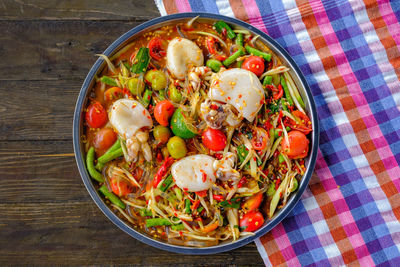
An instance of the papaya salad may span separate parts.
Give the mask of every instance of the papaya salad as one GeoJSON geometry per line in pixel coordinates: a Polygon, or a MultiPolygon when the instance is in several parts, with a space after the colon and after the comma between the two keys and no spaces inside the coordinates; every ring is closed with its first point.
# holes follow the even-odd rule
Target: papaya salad
{"type": "Polygon", "coordinates": [[[286,204],[292,192],[296,191],[305,169],[305,159],[309,151],[309,135],[312,130],[311,122],[305,111],[305,104],[287,68],[258,37],[246,30],[236,30],[222,20],[211,23],[201,23],[195,19],[169,25],[142,34],[110,57],[100,54],[107,66],[97,75],[85,109],[85,122],[82,140],[85,148],[87,170],[111,209],[134,228],[155,238],[175,245],[201,247],[212,246],[224,241],[234,241],[243,236],[251,235],[286,204]]]}

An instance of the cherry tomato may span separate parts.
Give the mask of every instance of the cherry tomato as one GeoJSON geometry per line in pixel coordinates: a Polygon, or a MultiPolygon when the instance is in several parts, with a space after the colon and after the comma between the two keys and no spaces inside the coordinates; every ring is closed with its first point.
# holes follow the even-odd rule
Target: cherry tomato
{"type": "Polygon", "coordinates": [[[118,87],[112,87],[108,89],[107,89],[104,94],[105,98],[107,101],[111,101],[117,99],[119,99],[123,97],[124,93],[122,89],[118,87]]]}
{"type": "Polygon", "coordinates": [[[112,178],[110,184],[113,193],[120,197],[122,196],[126,196],[128,194],[132,192],[132,186],[126,181],[120,179],[114,178],[112,178]]]}
{"type": "Polygon", "coordinates": [[[240,219],[239,225],[240,224],[241,229],[246,232],[253,232],[258,229],[263,225],[264,221],[263,215],[258,211],[251,211],[247,213],[240,219]]]}
{"type": "Polygon", "coordinates": [[[292,112],[292,114],[296,119],[296,121],[294,121],[286,116],[284,124],[289,126],[292,129],[300,131],[307,135],[308,134],[312,131],[312,128],[310,120],[308,116],[304,113],[298,110],[296,110],[292,112]]]}
{"type": "Polygon", "coordinates": [[[110,147],[114,144],[117,139],[117,136],[115,132],[110,128],[106,127],[98,131],[94,139],[94,147],[95,147],[97,151],[101,151],[104,152],[110,147]]]}
{"type": "Polygon", "coordinates": [[[282,145],[282,149],[284,154],[285,154],[290,158],[294,159],[303,158],[307,156],[309,148],[309,141],[304,133],[301,132],[296,130],[293,130],[288,133],[288,136],[289,144],[287,143],[286,138],[283,138],[282,145]]]}
{"type": "Polygon", "coordinates": [[[264,72],[265,65],[264,64],[264,59],[260,58],[262,57],[255,56],[251,56],[247,58],[243,61],[242,68],[250,71],[259,76],[264,72]]]}
{"type": "Polygon", "coordinates": [[[169,101],[168,100],[164,100],[157,103],[154,110],[154,116],[157,121],[160,125],[167,126],[169,125],[169,120],[171,116],[172,116],[174,112],[174,108],[173,104],[169,101]]]}
{"type": "Polygon", "coordinates": [[[263,194],[264,193],[260,192],[256,194],[247,199],[242,205],[242,209],[246,211],[248,211],[257,210],[261,203],[263,199],[263,194]]]}
{"type": "Polygon", "coordinates": [[[103,106],[98,102],[97,101],[93,101],[89,106],[85,115],[86,121],[91,128],[101,128],[107,121],[107,113],[103,106]]]}
{"type": "Polygon", "coordinates": [[[220,130],[209,128],[203,132],[202,137],[202,141],[205,146],[211,150],[215,151],[219,151],[224,149],[226,145],[227,140],[225,134],[220,130]]]}
{"type": "Polygon", "coordinates": [[[257,128],[253,133],[253,137],[251,141],[252,143],[253,148],[256,150],[263,150],[266,146],[269,139],[268,137],[268,133],[262,128],[257,128]]]}
{"type": "Polygon", "coordinates": [[[166,55],[165,46],[166,48],[166,42],[162,39],[158,37],[154,37],[156,38],[151,39],[148,45],[150,56],[156,60],[159,60],[166,55]]]}

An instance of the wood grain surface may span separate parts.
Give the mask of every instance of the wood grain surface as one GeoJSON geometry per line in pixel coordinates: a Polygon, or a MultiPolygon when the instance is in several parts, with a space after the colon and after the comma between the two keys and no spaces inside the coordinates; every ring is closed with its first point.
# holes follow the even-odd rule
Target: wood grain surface
{"type": "Polygon", "coordinates": [[[72,123],[75,104],[81,85],[88,71],[97,58],[93,54],[103,52],[112,41],[131,28],[159,15],[154,2],[145,0],[113,1],[73,0],[69,1],[27,0],[0,0],[0,195],[0,266],[11,265],[124,265],[155,266],[181,266],[264,265],[253,243],[230,252],[206,256],[194,256],[174,254],[153,248],[137,241],[117,228],[104,216],[91,199],[80,178],[73,155],[72,140],[72,123]]]}

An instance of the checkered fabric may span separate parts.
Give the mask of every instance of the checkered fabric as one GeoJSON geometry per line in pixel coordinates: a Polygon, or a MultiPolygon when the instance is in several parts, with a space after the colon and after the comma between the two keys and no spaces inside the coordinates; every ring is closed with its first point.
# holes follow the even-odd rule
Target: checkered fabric
{"type": "Polygon", "coordinates": [[[400,1],[374,0],[327,0],[323,1],[289,0],[201,0],[155,0],[162,15],[192,11],[218,13],[244,20],[268,34],[280,43],[296,61],[306,78],[316,102],[321,129],[318,156],[315,172],[306,191],[297,205],[285,220],[255,243],[266,265],[305,266],[309,265],[328,266],[354,265],[371,266],[400,266],[400,178],[400,81],[400,1]]]}

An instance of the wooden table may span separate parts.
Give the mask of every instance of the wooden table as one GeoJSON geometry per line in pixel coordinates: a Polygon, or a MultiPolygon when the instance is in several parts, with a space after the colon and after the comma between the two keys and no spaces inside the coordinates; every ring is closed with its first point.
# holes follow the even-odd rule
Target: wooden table
{"type": "Polygon", "coordinates": [[[106,218],[93,202],[83,185],[76,166],[72,145],[72,122],[75,103],[82,83],[89,69],[96,60],[95,53],[100,53],[120,35],[139,24],[160,15],[152,1],[96,1],[88,0],[52,1],[38,0],[34,1],[0,0],[0,209],[0,265],[15,264],[79,265],[84,264],[167,265],[263,265],[254,243],[230,252],[207,256],[192,256],[175,254],[156,249],[137,241],[120,230],[106,218]]]}

